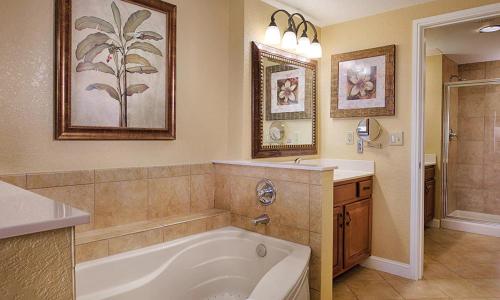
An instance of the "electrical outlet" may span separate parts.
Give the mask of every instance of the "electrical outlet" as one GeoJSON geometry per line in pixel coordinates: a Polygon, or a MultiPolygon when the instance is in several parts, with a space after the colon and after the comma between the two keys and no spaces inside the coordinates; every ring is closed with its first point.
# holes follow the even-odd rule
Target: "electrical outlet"
{"type": "Polygon", "coordinates": [[[354,132],[352,131],[346,131],[345,134],[345,144],[349,145],[353,145],[354,143],[354,132]]]}
{"type": "Polygon", "coordinates": [[[404,143],[403,136],[403,132],[394,132],[389,134],[389,145],[392,146],[402,146],[404,143]]]}

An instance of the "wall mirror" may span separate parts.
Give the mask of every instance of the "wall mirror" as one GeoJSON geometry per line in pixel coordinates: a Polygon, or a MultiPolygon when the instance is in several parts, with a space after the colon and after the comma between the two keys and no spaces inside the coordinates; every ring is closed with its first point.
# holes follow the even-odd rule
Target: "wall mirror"
{"type": "Polygon", "coordinates": [[[372,142],[376,140],[377,140],[381,133],[382,129],[379,123],[376,119],[372,118],[363,118],[358,124],[356,131],[359,138],[367,142],[372,142]]]}
{"type": "Polygon", "coordinates": [[[261,44],[252,42],[252,158],[258,158],[303,155],[317,154],[316,125],[316,91],[317,65],[316,61],[261,44]]]}

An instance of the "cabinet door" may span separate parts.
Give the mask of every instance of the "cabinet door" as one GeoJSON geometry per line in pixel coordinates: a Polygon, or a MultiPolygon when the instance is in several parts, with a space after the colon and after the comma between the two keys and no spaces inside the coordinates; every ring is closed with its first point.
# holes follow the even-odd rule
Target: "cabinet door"
{"type": "Polygon", "coordinates": [[[343,224],[344,220],[343,215],[343,206],[334,207],[333,226],[333,276],[334,276],[342,272],[343,266],[342,260],[343,252],[343,224]]]}
{"type": "Polygon", "coordinates": [[[350,204],[345,206],[344,215],[344,268],[348,268],[359,263],[364,259],[370,256],[371,252],[371,239],[372,205],[371,198],[350,204]]]}
{"type": "Polygon", "coordinates": [[[435,180],[429,180],[424,183],[424,211],[425,215],[424,219],[426,223],[430,221],[434,218],[435,196],[435,180]]]}

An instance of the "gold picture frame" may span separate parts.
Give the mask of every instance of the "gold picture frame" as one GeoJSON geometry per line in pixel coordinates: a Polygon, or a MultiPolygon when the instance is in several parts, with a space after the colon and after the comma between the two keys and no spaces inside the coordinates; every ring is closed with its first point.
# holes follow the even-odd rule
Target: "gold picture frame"
{"type": "Polygon", "coordinates": [[[332,55],[331,84],[331,107],[330,114],[331,118],[367,117],[372,116],[391,116],[395,115],[395,71],[396,45],[389,45],[381,47],[340,54],[332,55]]]}

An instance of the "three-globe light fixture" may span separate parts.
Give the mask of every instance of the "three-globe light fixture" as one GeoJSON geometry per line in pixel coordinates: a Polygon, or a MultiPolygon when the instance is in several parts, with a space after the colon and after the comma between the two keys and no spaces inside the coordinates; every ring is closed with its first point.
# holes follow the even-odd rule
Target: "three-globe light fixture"
{"type": "Polygon", "coordinates": [[[296,52],[309,58],[321,58],[322,54],[322,49],[318,39],[316,27],[311,22],[306,20],[302,14],[296,13],[291,14],[285,10],[281,9],[274,12],[271,16],[271,21],[265,33],[265,43],[271,45],[278,45],[281,43],[281,48],[288,50],[295,50],[296,52]],[[280,11],[288,16],[288,27],[281,38],[280,30],[276,23],[275,16],[280,11]],[[314,35],[312,43],[307,35],[307,31],[309,27],[313,29],[314,35]],[[297,26],[294,19],[296,16],[300,18],[301,21],[297,26]],[[301,25],[303,28],[300,38],[297,38],[301,25]]]}

